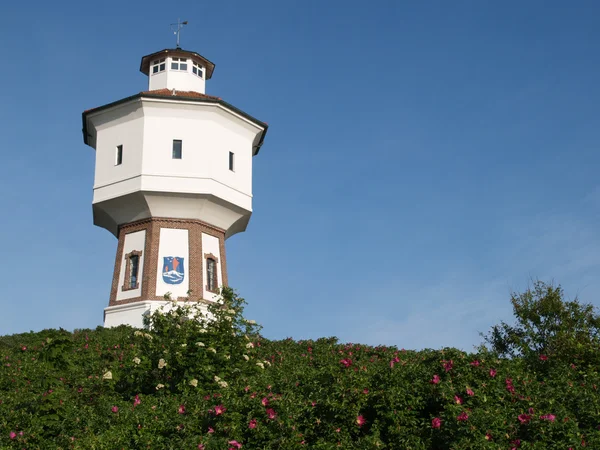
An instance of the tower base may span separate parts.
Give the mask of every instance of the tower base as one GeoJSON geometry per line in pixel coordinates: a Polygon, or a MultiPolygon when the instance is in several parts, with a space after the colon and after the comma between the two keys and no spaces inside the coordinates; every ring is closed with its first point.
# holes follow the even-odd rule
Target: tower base
{"type": "MultiPolygon", "coordinates": [[[[142,301],[131,303],[114,306],[110,306],[104,309],[104,328],[116,327],[120,325],[128,325],[137,328],[145,328],[143,321],[144,317],[149,316],[162,306],[167,311],[172,308],[173,304],[182,305],[190,302],[155,301],[142,301]]],[[[208,312],[206,303],[199,303],[201,310],[205,315],[208,312]]]]}

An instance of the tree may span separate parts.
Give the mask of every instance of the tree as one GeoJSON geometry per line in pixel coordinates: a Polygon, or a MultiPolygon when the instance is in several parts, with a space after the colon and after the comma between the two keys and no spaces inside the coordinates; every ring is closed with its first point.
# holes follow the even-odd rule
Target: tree
{"type": "Polygon", "coordinates": [[[484,338],[486,348],[504,357],[522,356],[530,362],[534,360],[545,361],[548,357],[557,360],[591,364],[600,361],[600,318],[593,305],[580,303],[577,299],[570,301],[564,300],[564,294],[560,285],[556,286],[538,280],[534,282],[533,286],[521,294],[513,293],[511,299],[516,322],[513,326],[503,322],[493,327],[484,338]]]}

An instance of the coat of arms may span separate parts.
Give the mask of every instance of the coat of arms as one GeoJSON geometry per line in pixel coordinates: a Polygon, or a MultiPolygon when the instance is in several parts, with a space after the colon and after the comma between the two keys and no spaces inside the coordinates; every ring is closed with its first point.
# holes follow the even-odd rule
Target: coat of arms
{"type": "Polygon", "coordinates": [[[162,273],[163,281],[168,284],[179,284],[183,282],[184,276],[184,258],[180,257],[164,257],[163,271],[162,273]]]}

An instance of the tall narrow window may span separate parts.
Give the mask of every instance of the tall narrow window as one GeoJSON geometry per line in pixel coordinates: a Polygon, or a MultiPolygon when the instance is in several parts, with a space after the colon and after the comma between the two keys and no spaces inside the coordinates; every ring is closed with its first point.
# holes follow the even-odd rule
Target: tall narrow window
{"type": "Polygon", "coordinates": [[[218,285],[217,266],[218,258],[212,254],[205,254],[206,268],[206,290],[210,292],[216,293],[218,290],[218,285]]]}
{"type": "Polygon", "coordinates": [[[182,159],[182,141],[180,140],[173,140],[172,157],[174,159],[182,159]]]}
{"type": "Polygon", "coordinates": [[[132,255],[130,258],[130,289],[134,289],[137,287],[138,283],[139,259],[139,256],[137,255],[132,255]]]}
{"type": "Polygon", "coordinates": [[[118,145],[116,148],[115,161],[115,165],[120,165],[122,164],[123,152],[123,145],[118,145]]]}
{"type": "Polygon", "coordinates": [[[234,171],[234,154],[233,152],[229,152],[229,169],[230,171],[234,171]]]}
{"type": "Polygon", "coordinates": [[[125,263],[124,280],[122,287],[122,291],[137,289],[140,287],[139,280],[140,263],[142,254],[142,251],[138,251],[134,250],[124,256],[125,263]]]}

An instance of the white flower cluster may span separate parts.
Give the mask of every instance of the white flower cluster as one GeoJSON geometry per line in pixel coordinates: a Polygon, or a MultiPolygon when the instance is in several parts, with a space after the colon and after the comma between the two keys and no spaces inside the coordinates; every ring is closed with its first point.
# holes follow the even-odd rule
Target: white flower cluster
{"type": "Polygon", "coordinates": [[[223,388],[227,388],[228,387],[228,383],[222,380],[220,377],[216,376],[214,377],[215,383],[216,381],[218,385],[223,388]]]}
{"type": "Polygon", "coordinates": [[[102,378],[105,380],[111,380],[113,378],[112,373],[111,371],[106,371],[108,372],[104,373],[102,378]]]}
{"type": "Polygon", "coordinates": [[[143,337],[149,340],[152,340],[153,338],[153,336],[147,333],[142,332],[142,331],[137,330],[134,332],[134,336],[143,337]]]}
{"type": "Polygon", "coordinates": [[[191,386],[196,387],[197,387],[198,383],[198,380],[196,379],[192,379],[189,383],[191,386]]]}
{"type": "Polygon", "coordinates": [[[159,369],[163,369],[167,364],[165,360],[161,358],[158,363],[158,367],[159,369]]]}
{"type": "Polygon", "coordinates": [[[139,357],[135,357],[134,359],[133,357],[133,362],[138,365],[141,363],[141,359],[139,357]]]}

